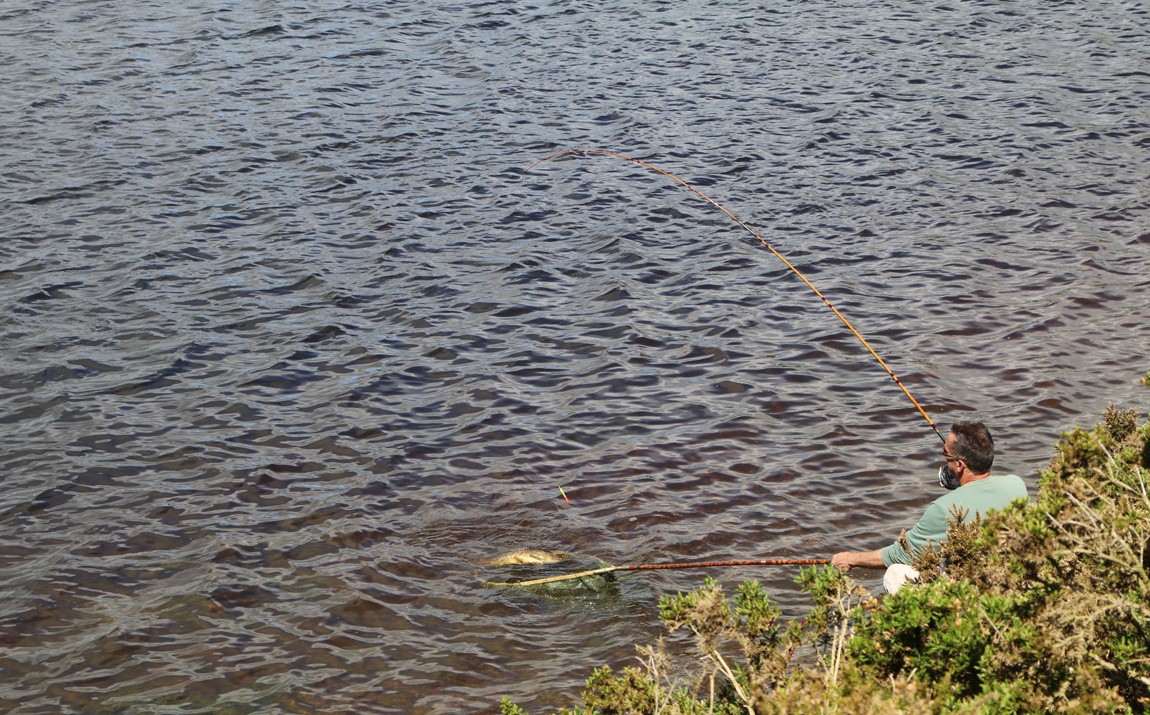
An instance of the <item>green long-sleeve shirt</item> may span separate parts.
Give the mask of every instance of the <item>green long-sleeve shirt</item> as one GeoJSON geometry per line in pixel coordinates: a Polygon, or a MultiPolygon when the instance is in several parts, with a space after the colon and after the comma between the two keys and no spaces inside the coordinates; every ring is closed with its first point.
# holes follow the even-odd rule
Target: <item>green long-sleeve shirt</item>
{"type": "MultiPolygon", "coordinates": [[[[982,514],[989,510],[1006,508],[1015,499],[1028,497],[1026,486],[1020,477],[1010,474],[990,476],[970,483],[948,492],[931,503],[921,518],[906,535],[912,550],[916,552],[926,547],[928,543],[937,543],[947,540],[947,521],[953,504],[968,509],[965,521],[973,520],[976,514],[982,514]]],[[[896,542],[881,550],[881,558],[886,567],[896,563],[911,564],[910,555],[896,542]]]]}

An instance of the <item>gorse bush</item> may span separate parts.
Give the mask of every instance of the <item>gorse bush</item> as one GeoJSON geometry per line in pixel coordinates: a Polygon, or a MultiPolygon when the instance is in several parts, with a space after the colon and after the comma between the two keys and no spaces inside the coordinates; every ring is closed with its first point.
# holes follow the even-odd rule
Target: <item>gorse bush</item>
{"type": "MultiPolygon", "coordinates": [[[[1150,425],[1138,426],[1139,411],[1109,407],[1094,430],[1075,429],[1062,435],[1049,466],[1040,473],[1037,499],[963,523],[961,514],[953,514],[948,541],[913,555],[922,578],[893,597],[872,598],[832,567],[801,570],[796,581],[814,602],[806,618],[787,624],[756,582],[740,585],[732,604],[711,578],[694,592],[661,599],[660,616],[672,631],[685,627],[692,633],[699,658],[688,683],[670,680],[671,660],[662,647],[640,649],[642,666],[615,673],[606,668],[595,671],[583,695],[584,707],[562,711],[571,714],[824,713],[1146,713],[1150,703],[1150,425]],[[799,668],[790,666],[790,655],[802,645],[814,652],[816,665],[799,668]]],[[[521,713],[514,706],[505,701],[503,713],[521,713]]]]}

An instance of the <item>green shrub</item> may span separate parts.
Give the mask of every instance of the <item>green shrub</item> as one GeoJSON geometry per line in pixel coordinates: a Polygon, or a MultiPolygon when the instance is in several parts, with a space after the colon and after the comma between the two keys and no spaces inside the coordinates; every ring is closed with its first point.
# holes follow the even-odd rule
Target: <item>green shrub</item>
{"type": "MultiPolygon", "coordinates": [[[[984,655],[989,639],[977,614],[983,606],[978,588],[966,582],[940,580],[915,588],[908,588],[901,598],[891,599],[862,622],[850,645],[851,658],[861,666],[870,669],[884,678],[904,672],[916,672],[928,681],[939,682],[948,676],[957,696],[969,696],[982,692],[982,675],[985,670],[984,655]]],[[[988,603],[997,613],[1006,604],[988,603]]]]}

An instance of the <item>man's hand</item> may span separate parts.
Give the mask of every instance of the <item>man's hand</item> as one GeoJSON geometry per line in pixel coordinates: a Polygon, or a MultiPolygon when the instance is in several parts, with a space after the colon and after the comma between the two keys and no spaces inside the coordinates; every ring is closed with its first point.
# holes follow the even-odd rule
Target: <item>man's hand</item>
{"type": "Polygon", "coordinates": [[[882,568],[886,565],[883,563],[880,550],[868,552],[842,552],[834,554],[831,560],[832,565],[844,572],[848,571],[853,567],[882,568]]]}

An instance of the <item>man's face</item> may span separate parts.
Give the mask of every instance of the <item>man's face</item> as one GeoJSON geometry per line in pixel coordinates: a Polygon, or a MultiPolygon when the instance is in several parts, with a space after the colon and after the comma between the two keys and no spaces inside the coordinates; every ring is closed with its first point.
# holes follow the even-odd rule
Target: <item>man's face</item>
{"type": "Polygon", "coordinates": [[[956,439],[954,434],[950,434],[947,438],[944,449],[944,456],[946,460],[947,466],[954,470],[958,467],[959,461],[955,457],[954,444],[956,439]]]}
{"type": "Polygon", "coordinates": [[[945,469],[940,471],[940,484],[949,489],[957,488],[961,483],[961,478],[964,472],[966,466],[964,462],[956,458],[954,448],[955,436],[951,433],[947,439],[943,450],[943,454],[945,461],[945,469]],[[944,471],[950,474],[944,474],[944,471]]]}

